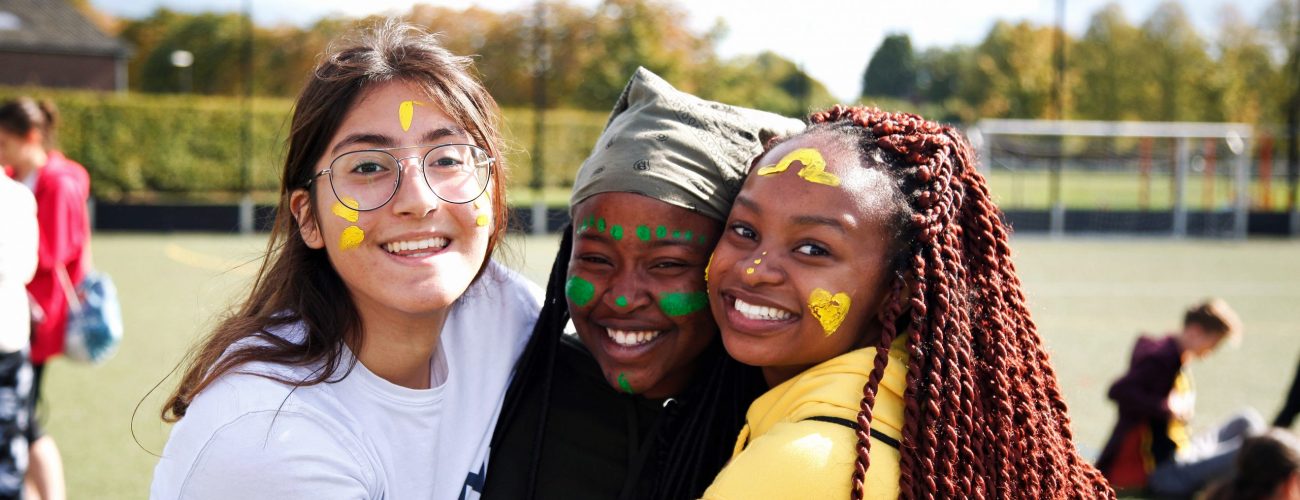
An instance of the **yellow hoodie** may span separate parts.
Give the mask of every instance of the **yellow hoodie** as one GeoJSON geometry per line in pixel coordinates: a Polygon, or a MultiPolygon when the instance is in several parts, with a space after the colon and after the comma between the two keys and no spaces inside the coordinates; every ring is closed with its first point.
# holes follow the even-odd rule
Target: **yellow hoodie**
{"type": "MultiPolygon", "coordinates": [[[[864,387],[870,375],[877,348],[864,348],[836,357],[809,369],[773,388],[753,402],[747,413],[747,423],[740,434],[733,457],[704,494],[705,500],[776,499],[847,499],[851,496],[857,439],[854,429],[843,424],[809,419],[829,417],[848,424],[855,422],[864,387]]],[[[874,436],[878,431],[897,443],[901,438],[904,410],[902,398],[906,385],[906,339],[900,336],[890,349],[889,360],[874,404],[869,468],[866,479],[866,498],[897,498],[899,494],[899,450],[874,436]]]]}

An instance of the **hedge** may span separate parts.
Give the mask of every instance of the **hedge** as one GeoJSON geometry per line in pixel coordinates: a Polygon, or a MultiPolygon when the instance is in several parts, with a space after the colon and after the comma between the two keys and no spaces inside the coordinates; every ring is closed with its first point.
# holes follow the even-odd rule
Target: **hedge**
{"type": "MultiPolygon", "coordinates": [[[[30,88],[0,87],[0,102],[22,95],[51,99],[59,108],[62,123],[58,130],[58,148],[87,167],[92,177],[92,196],[105,200],[168,198],[207,198],[244,191],[241,169],[241,99],[223,96],[186,96],[131,93],[106,93],[30,88]]],[[[602,113],[574,110],[548,110],[544,131],[547,139],[543,146],[544,186],[568,186],[603,128],[607,117],[602,113]]],[[[292,100],[254,97],[251,101],[251,190],[271,194],[278,189],[292,100]]],[[[506,156],[511,188],[528,188],[532,179],[533,114],[531,109],[506,109],[505,114],[506,156]]]]}

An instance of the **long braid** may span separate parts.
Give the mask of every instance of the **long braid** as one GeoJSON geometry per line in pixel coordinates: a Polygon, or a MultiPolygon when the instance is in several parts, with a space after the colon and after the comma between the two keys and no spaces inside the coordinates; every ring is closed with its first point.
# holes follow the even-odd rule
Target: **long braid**
{"type": "Polygon", "coordinates": [[[516,383],[512,383],[507,390],[491,446],[499,449],[499,440],[507,434],[504,428],[512,423],[522,401],[533,391],[541,391],[541,411],[534,434],[525,498],[534,498],[538,470],[541,463],[547,417],[549,413],[550,395],[553,384],[555,360],[564,328],[569,319],[568,309],[564,289],[572,245],[572,231],[570,223],[561,230],[562,238],[548,280],[542,307],[530,338],[515,367],[516,383]]]}
{"type": "Polygon", "coordinates": [[[879,318],[885,325],[858,413],[857,458],[852,480],[854,499],[862,498],[870,462],[869,433],[874,403],[885,368],[888,349],[898,334],[906,334],[909,357],[900,456],[900,490],[902,498],[1114,497],[1102,476],[1079,457],[1072,441],[1066,404],[1030,313],[1010,255],[1009,232],[990,196],[985,179],[975,168],[973,151],[957,131],[914,115],[838,106],[812,116],[810,133],[828,131],[856,139],[867,166],[885,172],[898,190],[896,202],[894,282],[879,318]],[[908,317],[904,333],[896,329],[899,317],[908,317]]]}

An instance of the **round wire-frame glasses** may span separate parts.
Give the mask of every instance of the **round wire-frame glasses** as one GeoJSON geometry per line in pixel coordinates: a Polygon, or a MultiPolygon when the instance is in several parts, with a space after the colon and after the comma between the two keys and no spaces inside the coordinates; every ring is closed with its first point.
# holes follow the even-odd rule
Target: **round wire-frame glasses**
{"type": "Polygon", "coordinates": [[[315,180],[324,175],[329,175],[331,189],[338,201],[347,208],[358,211],[368,211],[384,207],[396,194],[404,177],[402,161],[413,158],[420,158],[418,166],[426,185],[435,196],[447,203],[462,204],[475,200],[485,192],[492,176],[495,159],[483,148],[470,144],[440,144],[359,150],[341,154],[332,161],[329,167],[315,174],[307,183],[308,189],[315,180]],[[422,155],[397,158],[390,151],[430,148],[422,155]]]}

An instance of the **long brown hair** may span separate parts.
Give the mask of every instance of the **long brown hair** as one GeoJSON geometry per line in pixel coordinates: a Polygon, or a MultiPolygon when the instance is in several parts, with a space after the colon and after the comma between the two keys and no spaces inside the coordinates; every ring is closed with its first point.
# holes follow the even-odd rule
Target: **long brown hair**
{"type": "Polygon", "coordinates": [[[0,130],[19,136],[25,136],[34,130],[42,133],[43,147],[47,150],[54,149],[56,142],[56,132],[59,119],[57,108],[52,101],[46,100],[38,101],[29,97],[22,96],[0,105],[0,130]]]}
{"type": "Polygon", "coordinates": [[[360,317],[345,287],[323,249],[310,249],[302,239],[290,206],[291,193],[308,185],[316,164],[358,96],[377,84],[403,80],[419,87],[496,159],[490,191],[494,223],[486,251],[490,257],[505,231],[505,168],[499,129],[500,112],[497,104],[473,74],[471,59],[453,55],[439,44],[435,36],[408,25],[389,20],[336,42],[318,64],[294,106],[286,160],[283,168],[278,210],[265,257],[247,298],[190,354],[180,384],[164,406],[161,418],[172,423],[183,417],[193,398],[221,375],[242,364],[259,361],[290,365],[323,365],[307,380],[275,380],[292,385],[314,385],[330,379],[340,368],[344,343],[360,349],[360,317]],[[270,332],[274,328],[301,322],[307,337],[300,343],[289,342],[270,332]]]}
{"type": "Polygon", "coordinates": [[[865,474],[870,465],[869,433],[874,401],[888,359],[887,352],[897,335],[905,335],[910,360],[904,397],[905,411],[900,453],[900,489],[902,498],[1093,498],[1114,496],[1106,480],[1076,453],[1066,408],[1054,373],[1030,315],[1010,254],[1007,228],[976,166],[970,145],[956,130],[907,113],[890,113],[872,108],[838,106],[812,115],[807,134],[830,133],[854,142],[866,166],[883,171],[895,187],[893,283],[879,318],[884,327],[857,417],[858,454],[853,479],[853,499],[863,498],[865,474]]]}

